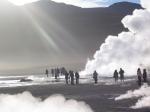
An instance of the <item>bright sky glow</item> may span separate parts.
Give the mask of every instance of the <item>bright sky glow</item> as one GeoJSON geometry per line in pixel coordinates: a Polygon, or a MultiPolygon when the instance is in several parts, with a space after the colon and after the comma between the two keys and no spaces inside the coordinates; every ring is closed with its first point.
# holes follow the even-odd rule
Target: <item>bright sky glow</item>
{"type": "Polygon", "coordinates": [[[20,5],[19,6],[23,5],[34,2],[39,1],[37,0],[7,0],[10,2],[16,5],[20,5]]]}
{"type": "Polygon", "coordinates": [[[100,7],[106,7],[112,5],[114,3],[126,1],[129,2],[140,3],[140,0],[51,0],[59,3],[64,3],[76,6],[84,8],[100,7]]]}
{"type": "MultiPolygon", "coordinates": [[[[54,1],[55,2],[68,4],[84,8],[99,7],[105,7],[117,2],[127,1],[130,2],[140,3],[140,0],[131,0],[133,1],[129,0],[51,0],[49,1],[54,1]]],[[[10,2],[16,5],[23,5],[34,2],[38,1],[40,0],[7,0],[10,2]]]]}

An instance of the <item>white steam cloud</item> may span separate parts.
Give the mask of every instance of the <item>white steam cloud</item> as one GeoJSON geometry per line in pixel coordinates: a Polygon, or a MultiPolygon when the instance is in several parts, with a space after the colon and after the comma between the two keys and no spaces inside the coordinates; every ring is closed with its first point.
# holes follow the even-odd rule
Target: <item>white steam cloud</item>
{"type": "Polygon", "coordinates": [[[117,36],[108,36],[104,43],[100,46],[100,50],[96,51],[92,60],[88,60],[88,61],[85,67],[85,70],[80,73],[83,74],[89,74],[93,73],[94,70],[97,70],[98,73],[102,75],[109,76],[113,73],[115,69],[123,68],[125,70],[125,74],[129,76],[134,75],[136,75],[137,68],[140,67],[144,67],[148,68],[150,65],[150,58],[149,60],[150,54],[150,43],[149,45],[150,39],[150,30],[149,32],[150,26],[150,4],[149,0],[141,0],[141,2],[142,6],[147,9],[143,9],[135,10],[132,15],[129,15],[124,18],[123,18],[122,22],[125,27],[129,29],[129,32],[123,32],[121,33],[117,36]]]}
{"type": "Polygon", "coordinates": [[[93,112],[91,108],[85,103],[83,102],[79,102],[75,100],[66,100],[63,96],[59,95],[55,95],[51,96],[45,100],[43,102],[40,98],[36,98],[32,96],[29,92],[25,92],[21,94],[13,95],[1,94],[0,97],[0,111],[3,112],[93,112]]]}
{"type": "Polygon", "coordinates": [[[150,107],[150,87],[149,87],[146,85],[143,86],[139,89],[133,91],[129,91],[125,94],[121,95],[120,96],[115,98],[115,100],[120,100],[134,98],[140,98],[137,103],[133,106],[130,108],[135,108],[133,109],[139,108],[150,107]]]}

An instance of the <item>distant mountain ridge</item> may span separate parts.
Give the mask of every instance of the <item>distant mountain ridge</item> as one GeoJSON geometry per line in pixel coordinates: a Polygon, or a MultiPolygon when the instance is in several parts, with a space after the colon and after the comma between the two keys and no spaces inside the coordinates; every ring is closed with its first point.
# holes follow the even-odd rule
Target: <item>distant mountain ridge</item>
{"type": "Polygon", "coordinates": [[[135,3],[125,2],[119,2],[117,3],[112,4],[114,5],[109,6],[109,8],[115,10],[119,12],[120,10],[120,12],[126,14],[124,13],[131,14],[133,10],[138,9],[142,9],[141,5],[135,3]]]}

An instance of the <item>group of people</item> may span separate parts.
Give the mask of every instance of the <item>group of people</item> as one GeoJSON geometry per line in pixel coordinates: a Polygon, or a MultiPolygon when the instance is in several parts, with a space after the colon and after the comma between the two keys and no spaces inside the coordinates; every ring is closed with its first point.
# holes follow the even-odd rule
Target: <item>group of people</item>
{"type": "MultiPolygon", "coordinates": [[[[138,85],[141,86],[142,84],[142,82],[147,83],[147,73],[146,69],[143,69],[143,74],[140,68],[137,69],[138,85]]],[[[119,78],[119,74],[120,75],[120,79],[123,83],[124,79],[124,71],[121,67],[119,73],[116,69],[114,72],[114,75],[113,76],[115,80],[115,82],[117,82],[119,78]]]]}
{"type": "Polygon", "coordinates": [[[66,84],[67,84],[71,83],[69,84],[74,85],[76,83],[77,84],[79,84],[79,80],[80,76],[78,72],[75,72],[74,74],[74,72],[70,70],[68,73],[66,70],[65,76],[66,84]],[[74,79],[75,79],[75,83],[74,83],[74,79]]]}
{"type": "MultiPolygon", "coordinates": [[[[115,80],[115,82],[117,82],[119,78],[120,75],[120,78],[121,82],[124,82],[124,73],[125,73],[123,69],[121,67],[119,73],[116,69],[114,72],[114,75],[113,76],[115,80]]],[[[95,71],[94,70],[93,77],[95,84],[99,83],[98,82],[98,73],[95,71]]]]}
{"type": "Polygon", "coordinates": [[[146,69],[143,69],[143,73],[142,73],[140,68],[138,68],[137,71],[138,81],[138,85],[141,86],[143,81],[145,84],[147,81],[147,73],[146,69]]]}
{"type": "Polygon", "coordinates": [[[56,80],[60,75],[65,75],[66,71],[67,70],[63,67],[61,68],[52,68],[51,71],[52,76],[55,77],[56,80]]]}
{"type": "MultiPolygon", "coordinates": [[[[57,68],[55,69],[51,69],[51,73],[53,77],[54,76],[56,80],[59,76],[60,72],[61,71],[57,68]]],[[[48,69],[45,70],[45,74],[48,78],[49,77],[49,73],[50,74],[48,69]]]]}
{"type": "MultiPolygon", "coordinates": [[[[120,77],[121,82],[124,82],[124,73],[125,73],[123,69],[121,67],[119,73],[116,69],[114,72],[113,77],[115,80],[116,83],[120,77]]],[[[93,78],[96,85],[98,82],[98,72],[97,74],[96,69],[93,74],[93,78]]]]}
{"type": "MultiPolygon", "coordinates": [[[[74,72],[70,70],[68,73],[67,71],[64,67],[60,69],[56,68],[58,69],[53,69],[52,68],[51,73],[53,77],[54,75],[56,80],[59,75],[60,74],[65,76],[66,85],[67,84],[72,84],[70,85],[79,84],[79,82],[80,76],[78,72],[74,72]]],[[[141,86],[143,81],[145,84],[147,81],[147,73],[146,69],[143,69],[143,73],[142,73],[140,68],[138,68],[137,71],[138,81],[138,85],[141,86]]],[[[117,82],[119,78],[121,81],[122,82],[124,82],[124,74],[125,72],[121,67],[119,71],[115,70],[113,76],[113,77],[115,80],[115,82],[117,82]]],[[[93,74],[94,83],[97,84],[98,82],[98,74],[96,70],[95,70],[93,74]]],[[[45,73],[47,76],[48,77],[49,72],[47,68],[45,72],[45,73]]]]}
{"type": "MultiPolygon", "coordinates": [[[[59,76],[60,75],[64,75],[65,77],[66,84],[70,84],[68,83],[72,84],[70,85],[79,84],[79,80],[80,76],[78,72],[75,72],[75,73],[72,71],[70,70],[68,73],[67,71],[63,66],[62,68],[58,69],[60,68],[51,69],[51,73],[53,78],[54,76],[56,80],[59,76]],[[75,83],[74,81],[75,79],[75,83]]],[[[49,72],[47,68],[45,72],[45,73],[48,78],[48,76],[49,72]]]]}
{"type": "Polygon", "coordinates": [[[113,76],[115,80],[116,83],[120,77],[121,82],[124,82],[124,73],[125,73],[123,69],[121,67],[119,73],[116,69],[114,72],[113,76]]]}
{"type": "Polygon", "coordinates": [[[63,67],[61,68],[52,68],[51,70],[51,74],[48,69],[45,70],[45,73],[48,78],[49,74],[53,75],[52,76],[53,78],[54,76],[56,80],[60,75],[65,75],[66,71],[67,70],[63,67]]]}

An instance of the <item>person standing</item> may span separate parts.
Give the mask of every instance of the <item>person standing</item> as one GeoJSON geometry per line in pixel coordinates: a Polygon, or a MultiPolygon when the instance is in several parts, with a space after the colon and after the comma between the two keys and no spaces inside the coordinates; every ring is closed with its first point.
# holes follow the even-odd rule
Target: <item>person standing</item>
{"type": "Polygon", "coordinates": [[[95,82],[96,85],[98,82],[98,74],[95,70],[93,74],[93,78],[95,82]]]}
{"type": "Polygon", "coordinates": [[[118,80],[118,73],[116,69],[114,72],[114,77],[116,83],[118,80]]]}
{"type": "Polygon", "coordinates": [[[120,74],[120,78],[121,82],[124,82],[124,71],[121,67],[119,73],[120,74]]]}
{"type": "Polygon", "coordinates": [[[58,73],[59,75],[58,69],[59,68],[55,68],[55,79],[58,79],[58,73]]]}
{"type": "Polygon", "coordinates": [[[45,72],[45,73],[48,78],[48,76],[49,72],[47,68],[45,72]]]}
{"type": "Polygon", "coordinates": [[[65,76],[66,84],[68,84],[69,74],[66,70],[65,72],[65,76]]]}
{"type": "Polygon", "coordinates": [[[76,84],[79,84],[79,79],[80,77],[78,72],[75,73],[76,80],[76,84]]]}
{"type": "Polygon", "coordinates": [[[146,84],[147,80],[147,73],[146,69],[143,69],[143,82],[145,82],[146,84]]]}
{"type": "MultiPolygon", "coordinates": [[[[60,73],[60,72],[59,68],[56,68],[57,77],[59,77],[60,73]]],[[[56,77],[56,79],[57,79],[57,78],[56,77]]]]}
{"type": "Polygon", "coordinates": [[[141,86],[142,82],[142,76],[141,69],[139,67],[137,71],[138,81],[138,85],[141,86]]]}
{"type": "Polygon", "coordinates": [[[74,85],[74,72],[73,71],[69,71],[69,73],[71,80],[71,85],[74,85]]]}

